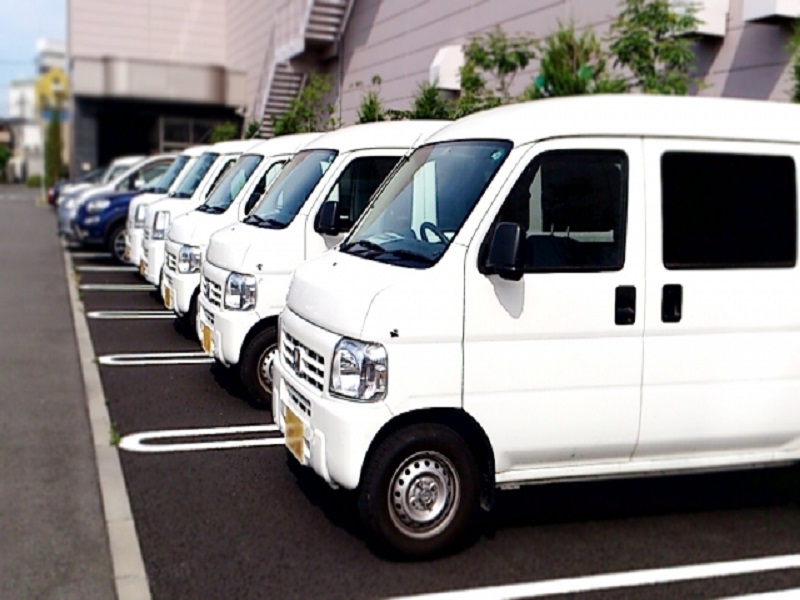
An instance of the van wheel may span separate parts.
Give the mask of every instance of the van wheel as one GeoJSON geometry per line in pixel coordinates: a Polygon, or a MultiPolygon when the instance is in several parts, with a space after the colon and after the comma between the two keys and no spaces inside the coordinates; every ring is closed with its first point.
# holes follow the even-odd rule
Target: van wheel
{"type": "Polygon", "coordinates": [[[249,404],[260,409],[272,409],[272,390],[274,363],[278,356],[277,337],[277,327],[272,324],[254,336],[243,350],[240,359],[240,378],[247,392],[249,404]]]}
{"type": "Polygon", "coordinates": [[[367,460],[358,494],[358,507],[361,519],[374,546],[380,553],[389,548],[389,554],[409,558],[427,558],[455,548],[463,540],[469,524],[475,520],[479,503],[479,471],[477,463],[464,439],[451,429],[440,425],[429,424],[413,426],[396,432],[383,441],[367,460]]]}
{"type": "Polygon", "coordinates": [[[196,290],[191,299],[189,309],[180,319],[182,327],[192,339],[198,339],[196,322],[197,322],[199,295],[199,290],[196,290]]]}
{"type": "Polygon", "coordinates": [[[116,262],[125,263],[125,224],[120,224],[113,227],[106,240],[106,247],[116,262]]]}

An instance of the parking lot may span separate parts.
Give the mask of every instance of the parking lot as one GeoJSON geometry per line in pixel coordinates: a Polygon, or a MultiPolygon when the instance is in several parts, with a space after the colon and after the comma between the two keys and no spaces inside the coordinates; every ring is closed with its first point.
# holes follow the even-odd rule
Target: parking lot
{"type": "MultiPolygon", "coordinates": [[[[426,563],[392,563],[377,558],[363,542],[348,498],[313,479],[297,478],[287,466],[285,450],[268,413],[251,408],[226,371],[205,361],[197,343],[180,330],[161,304],[155,290],[147,287],[132,268],[115,266],[108,256],[73,250],[72,259],[115,432],[121,439],[121,459],[152,594],[156,598],[246,598],[271,596],[345,598],[398,596],[565,579],[560,588],[542,588],[544,595],[588,589],[584,597],[620,598],[717,597],[800,587],[800,569],[766,566],[712,570],[711,576],[691,577],[692,573],[668,568],[800,554],[797,470],[790,469],[632,481],[567,484],[500,492],[493,517],[476,528],[476,542],[460,554],[426,563]],[[628,579],[609,587],[580,587],[578,578],[607,573],[628,573],[628,579]],[[646,587],[631,571],[663,569],[665,584],[646,587]]],[[[532,588],[529,597],[543,595],[532,588]]]]}

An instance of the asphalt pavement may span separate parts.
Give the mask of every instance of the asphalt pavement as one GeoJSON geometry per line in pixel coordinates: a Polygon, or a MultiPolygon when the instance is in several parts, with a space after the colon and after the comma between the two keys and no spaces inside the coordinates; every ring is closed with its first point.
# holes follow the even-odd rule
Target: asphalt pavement
{"type": "MultiPolygon", "coordinates": [[[[289,469],[281,439],[270,427],[271,413],[251,408],[228,371],[203,361],[198,344],[165,313],[156,293],[136,287],[142,283],[135,271],[114,268],[108,257],[75,255],[74,263],[110,415],[119,436],[122,465],[152,595],[157,599],[238,598],[382,598],[520,584],[548,584],[518,594],[505,587],[490,588],[484,597],[675,598],[713,598],[800,588],[800,488],[797,468],[709,475],[541,486],[499,493],[493,516],[475,527],[473,544],[455,555],[428,562],[390,562],[377,557],[364,542],[350,497],[289,469]],[[594,584],[605,576],[622,578],[611,585],[594,584]],[[701,576],[692,569],[720,564],[701,576]],[[107,283],[131,288],[96,289],[107,283]]],[[[58,256],[53,239],[43,237],[35,242],[58,256]]],[[[63,278],[51,272],[49,286],[63,285],[63,278]]]]}

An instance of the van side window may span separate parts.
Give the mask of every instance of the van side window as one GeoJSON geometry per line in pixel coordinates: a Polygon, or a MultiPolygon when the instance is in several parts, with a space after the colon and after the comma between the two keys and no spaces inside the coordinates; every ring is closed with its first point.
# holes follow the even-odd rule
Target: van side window
{"type": "Polygon", "coordinates": [[[693,152],[665,152],[661,159],[663,234],[663,261],[666,269],[707,269],[792,267],[796,265],[797,245],[797,198],[795,164],[791,157],[693,152]]]}
{"type": "Polygon", "coordinates": [[[346,166],[335,185],[327,196],[326,201],[339,202],[340,226],[342,232],[350,229],[366,207],[371,197],[400,159],[399,157],[392,157],[370,156],[355,159],[346,166]]]}
{"type": "Polygon", "coordinates": [[[624,264],[628,171],[627,157],[621,150],[550,151],[538,156],[525,170],[515,185],[500,212],[497,221],[512,221],[520,224],[526,236],[526,272],[612,271],[621,269],[624,264]]]}

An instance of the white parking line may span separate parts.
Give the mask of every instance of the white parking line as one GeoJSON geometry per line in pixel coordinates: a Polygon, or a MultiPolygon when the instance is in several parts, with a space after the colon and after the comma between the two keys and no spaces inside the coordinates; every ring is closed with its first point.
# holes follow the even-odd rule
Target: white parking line
{"type": "Polygon", "coordinates": [[[172,311],[164,310],[116,310],[114,311],[92,311],[86,314],[89,319],[103,320],[119,320],[174,319],[175,315],[172,311]]]}
{"type": "Polygon", "coordinates": [[[139,353],[117,354],[107,355],[98,357],[99,364],[110,366],[138,366],[161,365],[175,365],[204,364],[213,363],[214,359],[202,352],[159,352],[155,353],[139,353]]]}
{"type": "Polygon", "coordinates": [[[614,589],[638,587],[679,582],[800,568],[800,554],[795,554],[722,562],[701,564],[604,574],[517,584],[502,585],[404,597],[420,600],[475,600],[531,598],[554,595],[583,593],[614,589]]]}
{"type": "Polygon", "coordinates": [[[80,284],[78,289],[86,291],[135,291],[156,290],[155,286],[148,284],[80,284]]]}
{"type": "Polygon", "coordinates": [[[159,440],[193,437],[202,437],[236,435],[256,433],[274,433],[279,431],[276,424],[255,426],[238,426],[211,428],[172,430],[145,432],[125,436],[120,440],[119,447],[127,451],[145,453],[179,452],[271,446],[281,446],[285,443],[283,437],[267,437],[239,440],[226,440],[203,442],[190,442],[166,444],[147,443],[159,440]]]}
{"type": "Polygon", "coordinates": [[[134,266],[121,266],[123,265],[116,266],[94,265],[79,265],[74,268],[79,272],[137,272],[138,268],[134,266]]]}
{"type": "MultiPolygon", "coordinates": [[[[105,252],[71,252],[70,254],[71,258],[109,258],[112,254],[105,252]]],[[[69,250],[69,246],[66,246],[67,250],[69,250]]]]}

